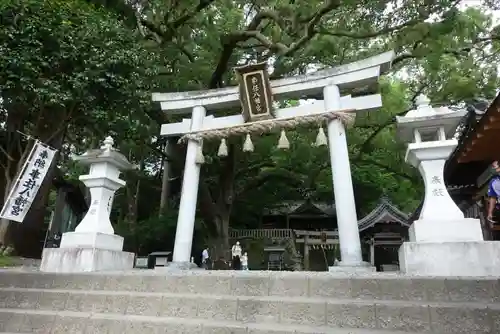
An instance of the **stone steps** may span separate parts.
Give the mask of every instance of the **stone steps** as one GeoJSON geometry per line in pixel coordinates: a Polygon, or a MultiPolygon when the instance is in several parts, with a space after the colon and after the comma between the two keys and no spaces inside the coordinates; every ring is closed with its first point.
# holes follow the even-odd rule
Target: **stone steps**
{"type": "MultiPolygon", "coordinates": [[[[51,324],[51,329],[36,331],[42,333],[60,333],[58,321],[75,327],[66,333],[136,333],[139,324],[152,325],[160,333],[295,333],[400,333],[500,333],[500,285],[497,279],[443,278],[413,278],[396,275],[373,274],[360,276],[340,276],[327,273],[225,272],[181,272],[137,271],[122,273],[69,275],[14,271],[0,271],[0,313],[6,317],[7,328],[0,327],[0,331],[26,332],[34,322],[51,324]],[[92,327],[95,322],[104,326],[102,331],[92,327]],[[89,326],[79,330],[82,321],[89,326]]],[[[34,326],[32,332],[41,325],[34,326]]]]}
{"type": "Polygon", "coordinates": [[[49,274],[43,273],[0,270],[0,288],[28,288],[105,291],[129,291],[163,293],[179,293],[214,295],[257,296],[317,297],[348,299],[425,301],[443,301],[495,303],[500,301],[500,283],[498,279],[454,278],[430,278],[401,276],[392,274],[384,275],[343,276],[326,273],[315,273],[293,272],[288,273],[270,272],[241,272],[236,275],[232,272],[217,271],[211,272],[204,271],[179,273],[168,273],[159,274],[154,271],[143,271],[107,274],[49,274]]]}
{"type": "Polygon", "coordinates": [[[500,324],[500,304],[494,303],[487,304],[475,302],[441,302],[378,300],[359,300],[303,297],[207,295],[159,293],[88,291],[6,288],[1,288],[0,293],[0,308],[24,310],[36,310],[51,312],[65,311],[135,316],[162,317],[175,317],[189,319],[232,321],[247,323],[266,323],[278,325],[295,325],[344,327],[357,328],[429,332],[433,327],[457,333],[464,329],[464,322],[468,323],[470,334],[476,327],[485,329],[494,328],[495,323],[500,324]]]}
{"type": "Polygon", "coordinates": [[[323,326],[286,325],[278,326],[271,324],[262,324],[258,323],[244,324],[238,322],[165,317],[159,318],[147,316],[128,316],[112,314],[89,313],[62,311],[57,312],[33,310],[20,310],[0,309],[0,330],[7,330],[12,333],[17,333],[84,334],[118,333],[129,334],[135,333],[148,334],[171,333],[215,334],[223,333],[246,334],[283,334],[288,333],[321,334],[325,333],[344,334],[412,334],[412,332],[391,331],[372,329],[357,329],[335,328],[323,326]],[[4,321],[5,317],[9,321],[4,321]]]}

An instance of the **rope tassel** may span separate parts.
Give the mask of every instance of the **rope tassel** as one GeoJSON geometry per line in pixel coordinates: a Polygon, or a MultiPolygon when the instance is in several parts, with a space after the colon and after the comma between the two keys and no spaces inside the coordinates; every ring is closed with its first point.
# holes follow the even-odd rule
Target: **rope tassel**
{"type": "Polygon", "coordinates": [[[316,139],[315,144],[315,146],[319,147],[320,146],[326,146],[327,144],[327,138],[325,134],[324,130],[322,126],[320,126],[319,129],[316,139]]]}
{"type": "Polygon", "coordinates": [[[277,147],[280,149],[288,149],[290,148],[290,144],[288,138],[287,138],[285,130],[283,130],[285,129],[281,130],[281,133],[277,147]]]}
{"type": "Polygon", "coordinates": [[[250,134],[247,133],[243,146],[243,152],[253,152],[254,150],[254,146],[252,142],[250,134]]]}
{"type": "Polygon", "coordinates": [[[201,140],[200,142],[198,142],[196,155],[195,162],[197,164],[203,164],[205,163],[205,159],[203,154],[202,145],[203,145],[201,140]]]}
{"type": "Polygon", "coordinates": [[[218,149],[218,156],[221,157],[227,157],[228,155],[228,149],[227,145],[226,140],[225,138],[222,138],[220,144],[219,148],[218,149]]]}

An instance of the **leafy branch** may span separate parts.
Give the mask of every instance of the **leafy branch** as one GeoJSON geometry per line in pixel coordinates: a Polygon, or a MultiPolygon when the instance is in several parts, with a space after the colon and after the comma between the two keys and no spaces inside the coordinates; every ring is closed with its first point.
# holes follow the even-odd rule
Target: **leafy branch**
{"type": "Polygon", "coordinates": [[[386,128],[396,122],[396,116],[400,116],[404,115],[410,111],[413,106],[415,102],[416,98],[420,95],[427,86],[423,84],[413,95],[411,99],[411,103],[412,107],[409,108],[403,111],[399,112],[389,119],[383,123],[378,126],[362,144],[355,159],[360,160],[362,156],[369,148],[371,143],[377,136],[380,133],[386,128]]]}
{"type": "MultiPolygon", "coordinates": [[[[460,58],[467,55],[474,47],[478,47],[482,43],[490,43],[494,41],[500,41],[500,35],[493,35],[486,37],[478,37],[473,40],[470,44],[464,47],[457,49],[447,49],[442,51],[442,54],[450,55],[455,57],[460,58]]],[[[423,52],[418,52],[418,48],[423,44],[424,40],[427,36],[426,36],[421,40],[416,42],[412,48],[411,51],[403,53],[398,56],[393,60],[392,65],[395,66],[404,61],[412,59],[419,59],[423,58],[428,55],[423,52]]]]}
{"type": "Polygon", "coordinates": [[[262,10],[256,14],[245,30],[241,31],[236,31],[221,37],[221,41],[223,48],[222,52],[219,58],[218,65],[213,73],[209,84],[209,88],[213,88],[222,87],[222,78],[228,67],[229,61],[238,44],[253,38],[257,40],[269,50],[268,57],[274,54],[281,56],[290,56],[297,50],[302,47],[315,36],[316,32],[315,28],[324,16],[341,5],[340,0],[328,0],[313,14],[304,20],[306,22],[303,28],[303,32],[302,36],[288,46],[280,42],[274,42],[263,34],[260,28],[261,24],[265,19],[275,23],[283,29],[285,28],[285,24],[281,17],[280,13],[270,10],[262,10]]]}
{"type": "Polygon", "coordinates": [[[397,170],[374,159],[368,158],[360,158],[353,160],[357,163],[374,165],[378,167],[388,171],[396,176],[403,178],[415,183],[420,181],[415,177],[402,172],[397,170]]]}
{"type": "MultiPolygon", "coordinates": [[[[126,22],[132,25],[137,25],[138,28],[145,37],[146,33],[143,28],[147,29],[152,33],[154,38],[159,44],[174,41],[178,29],[186,24],[200,13],[211,5],[216,0],[200,0],[198,4],[193,8],[187,10],[175,18],[170,19],[168,15],[164,16],[164,21],[160,24],[158,24],[149,20],[144,16],[136,3],[122,0],[87,0],[87,2],[103,6],[103,7],[120,15],[124,20],[126,22]]],[[[174,10],[172,8],[166,12],[170,12],[174,10]]]]}
{"type": "Polygon", "coordinates": [[[344,37],[354,39],[365,39],[377,37],[391,33],[395,32],[404,28],[416,25],[424,21],[429,17],[429,13],[425,12],[420,14],[417,18],[409,20],[405,22],[398,25],[392,26],[388,26],[376,31],[364,32],[353,32],[341,30],[335,31],[330,31],[325,28],[320,28],[316,30],[316,34],[334,37],[344,37]]]}

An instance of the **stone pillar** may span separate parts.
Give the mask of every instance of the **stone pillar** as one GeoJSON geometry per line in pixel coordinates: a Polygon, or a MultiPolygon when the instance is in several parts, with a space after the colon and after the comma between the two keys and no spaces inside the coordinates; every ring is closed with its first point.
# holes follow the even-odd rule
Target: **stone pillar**
{"type": "MultiPolygon", "coordinates": [[[[328,127],[329,152],[330,156],[335,202],[337,217],[339,237],[341,260],[338,267],[331,267],[329,268],[348,267],[365,267],[369,264],[362,262],[362,255],[353,188],[345,128],[343,124],[340,120],[336,119],[329,122],[328,127]]],[[[332,85],[324,88],[324,101],[326,110],[340,110],[340,92],[337,86],[332,85]]]]}
{"type": "MultiPolygon", "coordinates": [[[[194,228],[200,173],[200,165],[196,163],[196,156],[200,143],[196,141],[190,140],[188,142],[186,156],[183,180],[179,211],[176,230],[174,249],[173,256],[173,261],[170,265],[190,268],[194,265],[190,262],[194,228]]],[[[195,131],[201,129],[206,113],[204,106],[198,106],[193,108],[190,131],[195,131]]]]}
{"type": "Polygon", "coordinates": [[[54,248],[44,249],[42,256],[41,271],[52,272],[82,272],[132,269],[134,262],[134,253],[123,252],[123,237],[114,234],[114,230],[109,219],[113,199],[115,191],[125,185],[125,181],[119,178],[120,171],[134,168],[124,156],[113,148],[114,141],[110,136],[104,140],[104,144],[100,149],[88,151],[81,156],[72,158],[84,165],[90,165],[90,171],[88,175],[82,175],[79,179],[89,188],[91,195],[91,205],[87,213],[74,232],[68,232],[63,234],[61,239],[60,248],[54,248]]]}

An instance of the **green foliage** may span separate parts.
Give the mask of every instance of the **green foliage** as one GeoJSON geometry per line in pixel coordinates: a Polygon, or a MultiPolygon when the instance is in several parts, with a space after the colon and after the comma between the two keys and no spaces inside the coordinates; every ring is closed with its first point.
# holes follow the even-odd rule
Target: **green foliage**
{"type": "Polygon", "coordinates": [[[116,233],[124,237],[126,241],[125,242],[124,249],[135,252],[140,255],[144,256],[154,251],[162,250],[165,251],[172,251],[168,247],[168,245],[173,245],[176,226],[176,220],[177,216],[174,211],[171,211],[163,216],[159,217],[155,215],[140,221],[135,224],[131,224],[125,220],[118,221],[115,227],[116,233]]]}
{"type": "Polygon", "coordinates": [[[78,0],[63,1],[57,0],[31,1],[1,1],[0,6],[1,23],[0,30],[0,84],[3,103],[6,112],[18,113],[24,120],[23,131],[34,135],[40,127],[48,127],[52,132],[69,130],[67,138],[79,147],[95,145],[108,134],[114,135],[118,142],[143,140],[144,135],[149,135],[149,121],[142,110],[150,105],[151,78],[155,73],[155,54],[140,44],[137,34],[125,28],[115,16],[78,0]]]}
{"type": "Polygon", "coordinates": [[[5,267],[10,267],[15,265],[15,262],[11,257],[3,255],[0,254],[0,268],[5,267]]]}

